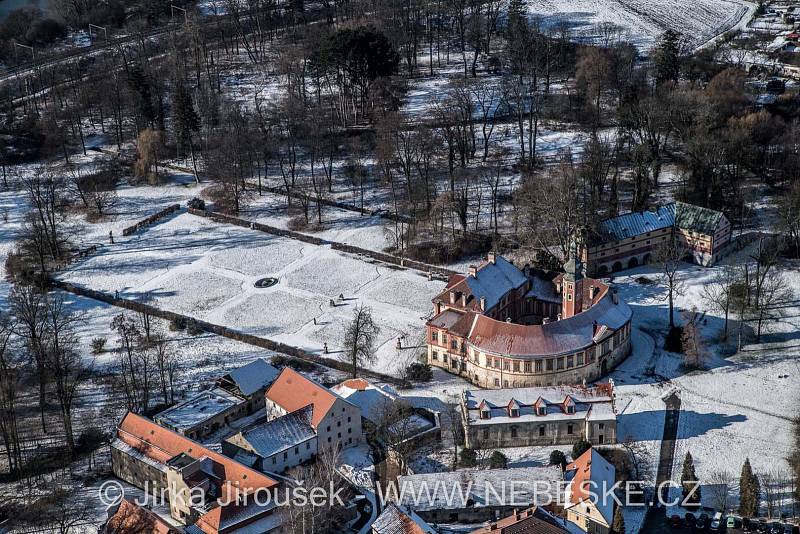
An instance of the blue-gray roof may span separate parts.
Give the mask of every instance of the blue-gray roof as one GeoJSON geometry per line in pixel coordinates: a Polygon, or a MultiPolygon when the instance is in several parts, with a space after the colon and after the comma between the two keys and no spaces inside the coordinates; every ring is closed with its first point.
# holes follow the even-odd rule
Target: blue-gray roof
{"type": "Polygon", "coordinates": [[[258,455],[265,458],[298,445],[314,437],[316,433],[311,425],[312,406],[307,406],[250,429],[242,434],[243,438],[250,444],[258,455]]]}
{"type": "Polygon", "coordinates": [[[654,211],[632,212],[602,221],[599,227],[601,242],[612,241],[618,241],[657,230],[672,227],[675,222],[675,204],[671,203],[660,207],[654,211]]]}
{"type": "Polygon", "coordinates": [[[232,380],[244,395],[249,396],[261,389],[266,387],[276,379],[280,372],[279,370],[265,361],[264,359],[259,358],[251,362],[228,373],[232,380]]]}
{"type": "Polygon", "coordinates": [[[601,222],[598,229],[600,242],[617,241],[673,226],[707,235],[713,235],[725,216],[721,212],[681,202],[674,202],[660,207],[653,211],[633,212],[621,215],[601,222]]]}
{"type": "Polygon", "coordinates": [[[475,277],[467,276],[466,282],[473,296],[478,299],[482,297],[486,297],[486,309],[493,308],[506,293],[521,286],[526,283],[527,279],[520,269],[498,254],[494,263],[487,262],[481,266],[475,277]]]}

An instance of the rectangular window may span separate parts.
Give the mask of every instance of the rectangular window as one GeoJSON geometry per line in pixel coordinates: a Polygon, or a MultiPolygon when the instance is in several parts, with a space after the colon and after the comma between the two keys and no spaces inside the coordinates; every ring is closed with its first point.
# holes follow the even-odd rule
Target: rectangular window
{"type": "Polygon", "coordinates": [[[431,338],[433,342],[438,342],[438,332],[436,331],[432,331],[431,334],[431,338]]]}
{"type": "Polygon", "coordinates": [[[513,364],[513,371],[518,373],[519,371],[520,373],[520,362],[518,361],[514,361],[513,364]]]}
{"type": "Polygon", "coordinates": [[[501,386],[500,385],[500,380],[499,378],[495,378],[494,381],[494,385],[497,387],[501,386]]]}
{"type": "Polygon", "coordinates": [[[564,359],[563,357],[556,359],[557,363],[557,369],[559,370],[563,370],[565,365],[564,359]]]}
{"type": "Polygon", "coordinates": [[[568,424],[567,427],[567,433],[568,435],[572,435],[573,433],[573,426],[572,424],[568,424]]]}
{"type": "Polygon", "coordinates": [[[436,351],[432,351],[432,360],[434,361],[438,361],[438,353],[436,351]]]}
{"type": "Polygon", "coordinates": [[[540,425],[539,428],[539,436],[541,437],[545,436],[545,427],[544,425],[540,425]]]}
{"type": "Polygon", "coordinates": [[[451,342],[451,349],[456,350],[458,349],[458,343],[456,339],[452,339],[451,342]]]}
{"type": "Polygon", "coordinates": [[[510,370],[509,360],[503,360],[503,370],[508,371],[510,370]]]}
{"type": "Polygon", "coordinates": [[[546,365],[547,372],[548,371],[553,371],[555,367],[554,360],[552,359],[548,359],[546,365]]]}
{"type": "Polygon", "coordinates": [[[567,368],[571,368],[574,367],[574,356],[570,355],[568,356],[567,357],[567,368]]]}
{"type": "Polygon", "coordinates": [[[525,362],[524,365],[524,372],[530,374],[532,371],[532,366],[531,362],[525,362]]]}
{"type": "Polygon", "coordinates": [[[537,373],[541,373],[543,365],[542,364],[542,360],[539,360],[535,361],[535,372],[537,373]]]}
{"type": "Polygon", "coordinates": [[[604,428],[604,423],[599,423],[598,425],[598,429],[601,430],[605,429],[604,428]]]}
{"type": "Polygon", "coordinates": [[[584,354],[585,353],[581,352],[577,354],[577,365],[580,366],[584,364],[584,354]]]}

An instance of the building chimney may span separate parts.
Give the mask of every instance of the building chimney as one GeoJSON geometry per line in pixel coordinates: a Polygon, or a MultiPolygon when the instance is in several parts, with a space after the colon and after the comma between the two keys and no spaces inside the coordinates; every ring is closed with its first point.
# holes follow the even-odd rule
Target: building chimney
{"type": "Polygon", "coordinates": [[[562,315],[563,314],[559,313],[558,312],[556,320],[559,321],[562,319],[562,315]]]}
{"type": "Polygon", "coordinates": [[[496,264],[496,255],[494,251],[492,251],[488,253],[487,258],[488,262],[492,264],[496,264]]]}
{"type": "Polygon", "coordinates": [[[467,305],[467,295],[464,293],[462,293],[461,298],[462,303],[462,307],[466,307],[467,305]]]}
{"type": "Polygon", "coordinates": [[[456,295],[454,291],[450,291],[449,295],[450,297],[450,305],[455,304],[456,299],[456,295]]]}
{"type": "Polygon", "coordinates": [[[513,320],[509,317],[506,318],[506,323],[511,323],[512,321],[513,320]]]}
{"type": "Polygon", "coordinates": [[[498,528],[496,523],[491,523],[489,526],[489,530],[492,531],[496,531],[497,529],[498,528]]]}
{"type": "Polygon", "coordinates": [[[485,296],[481,296],[480,299],[480,305],[481,311],[485,311],[486,309],[486,298],[485,296]]]}
{"type": "Polygon", "coordinates": [[[619,304],[619,298],[616,289],[613,289],[612,292],[612,301],[615,305],[619,304]]]}
{"type": "Polygon", "coordinates": [[[598,325],[597,321],[593,321],[593,335],[594,337],[597,333],[598,329],[598,325]]]}
{"type": "Polygon", "coordinates": [[[470,265],[469,268],[469,276],[474,278],[477,277],[477,267],[473,265],[470,265]]]}

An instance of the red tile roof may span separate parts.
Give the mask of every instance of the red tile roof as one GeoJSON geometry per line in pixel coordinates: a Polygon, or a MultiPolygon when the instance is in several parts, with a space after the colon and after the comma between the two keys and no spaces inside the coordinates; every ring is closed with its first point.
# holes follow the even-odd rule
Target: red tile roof
{"type": "Polygon", "coordinates": [[[232,486],[248,493],[261,489],[270,488],[278,485],[275,481],[263,474],[247,467],[188,438],[163,427],[139,415],[129,412],[123,418],[118,427],[118,438],[151,459],[164,464],[171,458],[183,453],[196,459],[207,456],[213,463],[213,468],[217,476],[224,481],[230,481],[232,486]]]}
{"type": "Polygon", "coordinates": [[[329,412],[333,405],[339,397],[328,389],[321,385],[305,377],[287,366],[265,393],[266,398],[277,404],[286,411],[290,413],[310,405],[312,406],[312,415],[311,426],[316,429],[319,424],[329,412]]]}
{"type": "Polygon", "coordinates": [[[108,521],[107,526],[107,532],[114,534],[177,534],[179,531],[168,524],[155,513],[140,506],[130,501],[123,499],[118,509],[108,521]]]}
{"type": "Polygon", "coordinates": [[[487,533],[506,534],[569,534],[569,531],[558,526],[546,520],[541,512],[538,512],[536,507],[532,507],[492,523],[491,524],[470,532],[470,534],[483,534],[487,533]]]}
{"type": "Polygon", "coordinates": [[[364,391],[370,387],[370,383],[364,379],[358,378],[353,379],[349,379],[344,381],[339,385],[358,391],[364,391]]]}

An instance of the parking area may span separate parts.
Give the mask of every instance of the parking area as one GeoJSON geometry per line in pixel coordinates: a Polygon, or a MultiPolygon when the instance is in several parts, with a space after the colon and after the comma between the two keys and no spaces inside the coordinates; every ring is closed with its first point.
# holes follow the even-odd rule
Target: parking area
{"type": "MultiPolygon", "coordinates": [[[[696,533],[701,532],[722,532],[730,534],[756,533],[771,534],[800,534],[800,528],[794,525],[787,527],[787,523],[783,523],[772,521],[761,522],[755,521],[751,522],[749,526],[737,521],[737,528],[725,528],[727,518],[723,518],[723,525],[719,530],[711,529],[709,524],[706,524],[705,528],[699,528],[688,526],[684,517],[680,517],[680,525],[676,525],[665,515],[659,511],[654,511],[649,513],[641,532],[649,534],[662,534],[682,532],[688,533],[692,532],[696,533]]],[[[713,515],[708,514],[710,518],[713,515]]]]}

